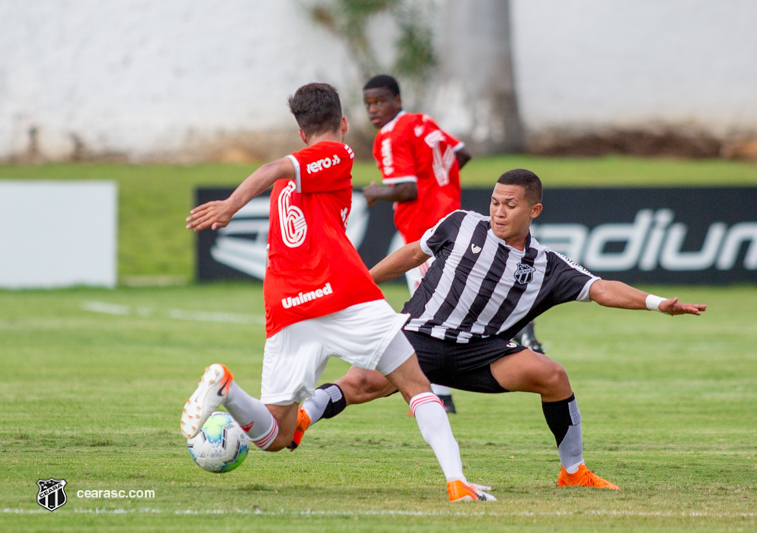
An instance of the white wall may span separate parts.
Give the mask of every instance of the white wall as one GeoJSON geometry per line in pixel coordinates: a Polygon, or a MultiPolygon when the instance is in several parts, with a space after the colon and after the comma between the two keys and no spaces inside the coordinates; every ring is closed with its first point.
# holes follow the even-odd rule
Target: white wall
{"type": "Polygon", "coordinates": [[[328,39],[303,16],[299,16],[293,1],[218,0],[189,0],[0,0],[0,121],[0,157],[27,149],[29,127],[37,126],[41,151],[52,157],[63,157],[74,149],[74,134],[93,152],[127,152],[137,158],[178,149],[218,135],[250,130],[263,131],[291,128],[286,99],[297,87],[314,79],[338,83],[345,77],[346,53],[334,40],[328,39]]]}
{"type": "Polygon", "coordinates": [[[547,0],[513,0],[513,13],[517,82],[524,121],[533,129],[565,124],[612,124],[631,125],[653,121],[697,124],[722,136],[732,129],[757,130],[757,3],[750,0],[573,0],[562,2],[547,0]]]}
{"type": "MultiPolygon", "coordinates": [[[[48,159],[67,159],[77,147],[91,155],[124,154],[134,160],[174,156],[204,158],[207,146],[227,142],[266,142],[276,132],[290,132],[293,125],[285,100],[300,84],[322,80],[339,86],[345,100],[356,98],[360,81],[342,43],[311,23],[299,7],[301,0],[38,0],[0,0],[0,160],[30,152],[30,128],[37,128],[38,154],[48,159]]],[[[749,0],[612,0],[512,0],[516,74],[523,117],[529,131],[556,125],[640,124],[650,121],[689,122],[721,134],[734,129],[757,130],[757,36],[757,3],[749,0]]],[[[454,134],[467,135],[463,102],[452,109],[431,109],[454,134]]],[[[373,28],[372,36],[381,35],[381,28],[373,28]]]]}

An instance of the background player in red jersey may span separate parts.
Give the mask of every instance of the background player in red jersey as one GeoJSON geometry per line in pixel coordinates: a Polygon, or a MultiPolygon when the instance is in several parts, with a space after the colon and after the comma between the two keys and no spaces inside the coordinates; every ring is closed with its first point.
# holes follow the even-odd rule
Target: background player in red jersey
{"type": "MultiPolygon", "coordinates": [[[[371,122],[379,131],[374,139],[373,155],[382,176],[383,187],[372,183],[363,189],[363,194],[369,207],[380,201],[393,202],[395,207],[394,219],[396,227],[406,244],[417,240],[440,219],[460,207],[461,192],[459,170],[472,158],[463,143],[441,129],[431,117],[418,113],[409,113],[403,110],[399,85],[395,78],[388,75],[378,75],[367,81],[363,88],[363,100],[371,122]]],[[[434,259],[430,258],[428,262],[406,272],[406,279],[411,296],[415,292],[434,259]]],[[[433,384],[432,389],[442,400],[448,413],[456,413],[456,408],[449,387],[433,384]]]]}
{"type": "Polygon", "coordinates": [[[450,501],[482,501],[495,499],[464,478],[459,450],[443,407],[420,368],[417,357],[401,330],[407,317],[392,310],[344,232],[352,200],[352,150],[342,142],[348,128],[336,90],[327,83],[301,86],[288,101],[299,126],[299,135],[308,147],[257,169],[226,200],[209,202],[192,210],[186,227],[195,231],[225,227],[238,210],[271,186],[269,227],[269,261],[264,282],[266,332],[260,400],[253,398],[237,385],[230,371],[222,363],[208,366],[197,389],[186,402],[181,419],[181,431],[188,438],[194,437],[215,408],[223,404],[258,448],[274,452],[290,445],[294,436],[300,402],[314,394],[315,386],[331,356],[339,357],[357,368],[376,370],[392,383],[408,401],[425,440],[430,444],[446,477],[450,501]]]}
{"type": "MultiPolygon", "coordinates": [[[[459,170],[472,158],[463,143],[439,127],[433,119],[423,114],[403,111],[399,85],[395,78],[387,75],[378,75],[367,81],[363,88],[363,100],[371,122],[379,131],[374,141],[373,155],[381,172],[384,188],[373,183],[362,190],[369,207],[380,201],[395,202],[394,224],[406,243],[414,242],[446,215],[460,208],[461,188],[459,170]]],[[[516,335],[515,340],[532,350],[543,353],[543,348],[534,335],[534,323],[529,323],[516,335]]],[[[405,273],[411,297],[434,260],[432,256],[428,261],[405,273]]],[[[449,387],[434,384],[432,389],[442,400],[448,412],[455,414],[456,410],[449,387]]]]}

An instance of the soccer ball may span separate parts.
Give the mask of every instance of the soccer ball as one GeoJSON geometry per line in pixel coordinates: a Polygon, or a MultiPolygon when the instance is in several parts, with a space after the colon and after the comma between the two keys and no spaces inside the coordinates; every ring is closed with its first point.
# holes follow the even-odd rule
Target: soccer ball
{"type": "Polygon", "coordinates": [[[188,449],[192,458],[198,466],[209,472],[224,473],[235,469],[244,461],[248,453],[249,447],[248,437],[238,423],[227,412],[215,411],[207,420],[198,434],[187,441],[188,449]]]}

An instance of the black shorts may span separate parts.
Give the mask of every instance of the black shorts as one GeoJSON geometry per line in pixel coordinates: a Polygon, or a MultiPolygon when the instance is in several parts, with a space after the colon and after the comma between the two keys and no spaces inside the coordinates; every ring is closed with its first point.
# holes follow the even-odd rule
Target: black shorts
{"type": "Polygon", "coordinates": [[[415,350],[422,370],[430,382],[466,391],[488,393],[509,392],[499,385],[491,373],[490,364],[501,358],[521,351],[526,348],[511,341],[496,337],[477,340],[472,340],[468,343],[460,344],[441,340],[419,333],[403,331],[415,350]]]}

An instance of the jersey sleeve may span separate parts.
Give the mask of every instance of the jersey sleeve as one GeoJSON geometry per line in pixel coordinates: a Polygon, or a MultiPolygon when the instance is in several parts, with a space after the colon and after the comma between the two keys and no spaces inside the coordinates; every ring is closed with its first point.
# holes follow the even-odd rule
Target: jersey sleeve
{"type": "Polygon", "coordinates": [[[437,255],[448,243],[454,243],[456,237],[461,224],[466,215],[464,211],[459,210],[451,213],[442,219],[434,226],[425,232],[419,242],[421,249],[426,255],[433,256],[437,255]]]}
{"type": "Polygon", "coordinates": [[[382,175],[382,181],[384,185],[392,185],[410,182],[417,183],[413,150],[413,139],[408,135],[409,129],[400,129],[388,133],[379,140],[379,148],[378,167],[382,175]]]}
{"type": "Polygon", "coordinates": [[[434,129],[439,130],[442,134],[443,139],[446,145],[454,152],[456,152],[465,147],[465,143],[461,141],[438,126],[434,119],[427,115],[423,115],[423,121],[429,124],[434,129]]]}
{"type": "Polygon", "coordinates": [[[326,146],[315,145],[294,153],[288,156],[295,169],[295,177],[296,191],[302,193],[313,193],[340,190],[351,186],[351,172],[354,156],[349,146],[337,143],[331,143],[326,146]]]}
{"type": "Polygon", "coordinates": [[[586,302],[590,301],[589,292],[591,285],[600,278],[592,274],[582,266],[561,254],[550,250],[548,254],[549,270],[549,278],[551,286],[550,293],[555,305],[571,301],[579,301],[586,302]]]}

